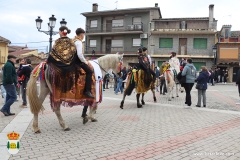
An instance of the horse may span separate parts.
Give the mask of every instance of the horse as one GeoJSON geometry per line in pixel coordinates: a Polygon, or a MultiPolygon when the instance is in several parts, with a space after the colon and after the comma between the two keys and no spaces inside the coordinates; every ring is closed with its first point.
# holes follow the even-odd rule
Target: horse
{"type": "MultiPolygon", "coordinates": [[[[27,89],[27,93],[29,101],[31,111],[34,116],[32,125],[34,133],[41,133],[41,131],[38,126],[38,116],[39,112],[44,110],[44,108],[42,104],[48,94],[50,93],[50,100],[51,98],[51,94],[54,99],[53,91],[52,84],[50,83],[51,81],[51,74],[48,63],[42,64],[45,62],[41,62],[33,71],[38,70],[39,74],[37,74],[33,72],[31,73],[30,78],[28,82],[27,88],[31,89],[27,89]],[[40,94],[38,97],[36,82],[39,78],[40,80],[40,94]],[[45,79],[41,78],[41,76],[45,76],[45,79]],[[41,72],[44,71],[44,73],[41,72]]],[[[96,70],[100,70],[101,74],[103,74],[103,70],[104,71],[112,69],[113,72],[118,73],[120,70],[124,53],[120,54],[116,53],[117,54],[109,54],[101,57],[96,60],[89,61],[89,62],[93,67],[95,63],[94,71],[96,70]]],[[[70,129],[65,123],[62,117],[60,110],[60,105],[63,104],[68,104],[69,102],[63,99],[57,104],[53,107],[52,108],[56,115],[60,124],[64,131],[69,131],[70,129]]],[[[93,116],[97,108],[97,104],[101,102],[99,97],[99,101],[94,100],[90,108],[90,112],[89,116],[90,117],[85,117],[82,119],[86,121],[86,118],[93,120],[91,121],[95,121],[95,118],[93,116]]],[[[88,105],[85,104],[83,110],[83,116],[87,111],[88,105]]],[[[80,99],[82,103],[88,101],[85,99],[80,99]]],[[[92,79],[95,78],[96,74],[93,74],[92,79]]],[[[76,104],[72,104],[72,106],[78,105],[76,104]]],[[[101,83],[100,82],[99,87],[101,87],[101,83]]],[[[96,94],[96,99],[97,97],[97,92],[96,94]]],[[[82,76],[84,75],[80,75],[80,77],[82,76]]],[[[85,79],[85,75],[83,78],[85,79]]],[[[96,81],[96,83],[98,82],[100,81],[96,81]]],[[[96,85],[98,84],[94,84],[92,85],[96,85]]],[[[101,76],[100,78],[102,78],[102,75],[101,76]]],[[[101,94],[100,91],[99,94],[101,94]]]]}
{"type": "Polygon", "coordinates": [[[179,67],[175,65],[174,64],[174,63],[169,64],[171,63],[166,62],[164,65],[163,70],[164,75],[165,79],[165,81],[167,89],[167,95],[168,101],[171,101],[171,95],[173,99],[174,98],[173,93],[174,87],[176,87],[176,97],[179,97],[178,93],[178,89],[180,84],[177,79],[176,77],[177,75],[180,71],[179,67]]]}
{"type": "Polygon", "coordinates": [[[142,108],[142,105],[145,105],[144,96],[147,91],[150,90],[152,91],[153,95],[154,102],[156,102],[155,89],[155,83],[151,74],[150,73],[146,73],[142,70],[141,69],[137,71],[136,69],[131,69],[133,70],[129,72],[127,76],[126,84],[126,88],[123,95],[123,98],[120,104],[120,108],[123,109],[123,107],[126,95],[130,96],[134,88],[135,88],[136,93],[137,105],[138,108],[142,108]],[[142,94],[141,104],[140,102],[140,94],[142,94]]]}

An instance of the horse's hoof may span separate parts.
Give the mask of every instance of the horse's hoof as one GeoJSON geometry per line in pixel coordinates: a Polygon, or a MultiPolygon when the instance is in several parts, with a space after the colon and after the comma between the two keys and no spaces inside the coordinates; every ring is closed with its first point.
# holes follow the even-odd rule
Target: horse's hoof
{"type": "Polygon", "coordinates": [[[92,119],[91,122],[98,122],[98,120],[96,119],[92,119]]]}
{"type": "Polygon", "coordinates": [[[142,105],[146,105],[145,104],[144,100],[140,101],[142,102],[142,105]]]}
{"type": "Polygon", "coordinates": [[[68,131],[72,130],[68,127],[69,128],[64,129],[64,131],[68,131]]]}
{"type": "Polygon", "coordinates": [[[96,112],[95,110],[94,114],[98,113],[96,112]]]}
{"type": "Polygon", "coordinates": [[[137,107],[138,108],[142,108],[142,105],[138,104],[137,107]]]}
{"type": "Polygon", "coordinates": [[[174,98],[173,96],[172,98],[174,98]]]}
{"type": "Polygon", "coordinates": [[[155,96],[154,98],[154,102],[156,102],[157,101],[155,96]]]}
{"type": "Polygon", "coordinates": [[[175,96],[178,97],[180,96],[175,96]]]}
{"type": "Polygon", "coordinates": [[[38,131],[33,132],[37,134],[41,133],[41,130],[36,130],[38,131]]]}
{"type": "Polygon", "coordinates": [[[88,121],[88,117],[84,117],[83,120],[83,124],[86,124],[88,121]]]}

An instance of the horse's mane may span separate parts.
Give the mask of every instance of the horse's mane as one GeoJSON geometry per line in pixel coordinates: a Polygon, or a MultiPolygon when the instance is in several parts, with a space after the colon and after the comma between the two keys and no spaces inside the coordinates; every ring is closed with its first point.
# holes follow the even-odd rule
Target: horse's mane
{"type": "Polygon", "coordinates": [[[120,56],[117,54],[109,54],[104,56],[103,56],[97,59],[100,66],[106,70],[107,71],[111,69],[115,69],[117,68],[116,65],[118,65],[119,61],[118,57],[120,56]]]}

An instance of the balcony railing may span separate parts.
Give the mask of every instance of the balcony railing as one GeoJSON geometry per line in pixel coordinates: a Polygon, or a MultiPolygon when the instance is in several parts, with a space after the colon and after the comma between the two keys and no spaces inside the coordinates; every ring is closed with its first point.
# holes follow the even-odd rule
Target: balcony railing
{"type": "Polygon", "coordinates": [[[117,24],[107,23],[105,24],[98,25],[95,27],[91,27],[90,25],[86,25],[86,33],[90,33],[107,32],[123,32],[130,31],[128,32],[133,31],[143,31],[143,23],[135,24],[117,24]]]}
{"type": "Polygon", "coordinates": [[[91,47],[89,46],[85,47],[84,53],[87,54],[93,54],[91,55],[96,54],[94,55],[103,54],[113,54],[119,52],[119,53],[130,54],[136,54],[139,47],[142,47],[140,46],[120,46],[104,45],[100,45],[93,47],[92,45],[91,47]]]}

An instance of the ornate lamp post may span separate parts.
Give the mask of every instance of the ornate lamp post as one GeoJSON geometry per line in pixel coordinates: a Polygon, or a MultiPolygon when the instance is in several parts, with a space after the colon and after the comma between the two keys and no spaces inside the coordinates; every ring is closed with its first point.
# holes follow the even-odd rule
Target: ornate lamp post
{"type": "MultiPolygon", "coordinates": [[[[40,30],[41,28],[41,24],[43,20],[42,20],[39,15],[38,18],[34,21],[36,21],[36,26],[39,32],[42,32],[48,35],[50,35],[49,42],[49,52],[51,51],[52,47],[52,35],[55,35],[59,33],[54,31],[53,30],[54,26],[55,28],[56,20],[57,20],[54,16],[53,14],[52,17],[49,18],[48,29],[48,31],[44,31],[40,30]]],[[[60,21],[60,25],[62,26],[66,26],[67,22],[66,23],[65,19],[62,19],[62,21],[60,21]]]]}
{"type": "Polygon", "coordinates": [[[216,55],[217,51],[217,46],[215,44],[212,49],[213,49],[214,59],[214,65],[216,65],[217,53],[216,55]]]}

